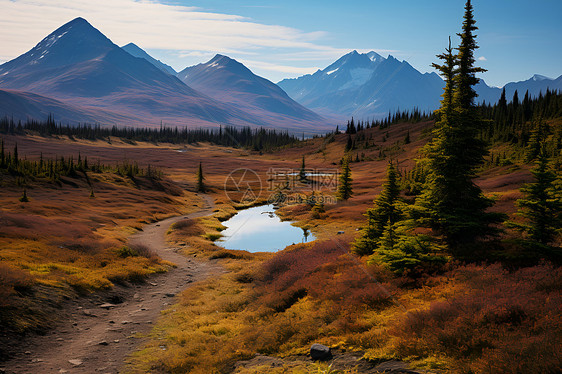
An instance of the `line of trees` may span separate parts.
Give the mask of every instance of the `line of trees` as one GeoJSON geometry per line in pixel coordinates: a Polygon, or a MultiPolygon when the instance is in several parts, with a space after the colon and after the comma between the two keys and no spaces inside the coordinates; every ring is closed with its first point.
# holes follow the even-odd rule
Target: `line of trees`
{"type": "Polygon", "coordinates": [[[272,129],[225,126],[211,129],[192,129],[161,126],[157,129],[151,128],[105,126],[85,124],[73,126],[56,123],[51,114],[44,122],[30,119],[23,123],[20,121],[16,122],[11,118],[5,117],[0,120],[0,133],[23,135],[31,132],[45,137],[52,136],[66,136],[70,138],[75,138],[91,140],[107,139],[111,137],[119,138],[129,141],[141,141],[157,143],[162,142],[176,144],[191,144],[199,142],[208,142],[222,146],[247,148],[259,151],[264,151],[298,142],[298,138],[285,131],[279,131],[272,129]]]}
{"type": "Polygon", "coordinates": [[[111,166],[103,164],[98,160],[97,162],[92,162],[86,157],[82,157],[80,153],[76,158],[73,156],[66,157],[62,156],[51,159],[44,159],[41,153],[39,160],[29,160],[25,157],[21,157],[18,152],[17,143],[11,152],[6,149],[4,139],[0,139],[0,173],[11,175],[17,178],[19,184],[25,184],[27,180],[36,178],[45,179],[54,182],[59,182],[61,177],[70,177],[72,178],[84,176],[88,181],[87,172],[98,173],[109,172],[113,172],[123,177],[133,178],[138,176],[147,177],[151,179],[162,179],[162,172],[158,169],[150,165],[146,168],[142,168],[135,162],[124,161],[111,166]]]}
{"type": "MultiPolygon", "coordinates": [[[[552,119],[562,117],[562,92],[547,89],[544,94],[540,92],[538,97],[531,97],[527,91],[521,101],[516,90],[513,97],[508,103],[505,96],[505,88],[502,92],[501,97],[497,104],[483,103],[476,106],[476,111],[481,121],[478,138],[489,143],[507,142],[524,148],[529,142],[534,122],[539,119],[552,119]]],[[[431,121],[436,119],[435,113],[429,114],[415,110],[411,112],[407,111],[397,112],[381,120],[365,121],[352,119],[347,122],[345,132],[348,136],[348,148],[353,149],[353,142],[365,141],[364,130],[374,128],[384,129],[398,123],[414,123],[422,121],[431,121]]],[[[562,144],[562,129],[557,128],[553,135],[556,146],[562,144]]],[[[405,142],[409,142],[408,135],[405,142]]]]}

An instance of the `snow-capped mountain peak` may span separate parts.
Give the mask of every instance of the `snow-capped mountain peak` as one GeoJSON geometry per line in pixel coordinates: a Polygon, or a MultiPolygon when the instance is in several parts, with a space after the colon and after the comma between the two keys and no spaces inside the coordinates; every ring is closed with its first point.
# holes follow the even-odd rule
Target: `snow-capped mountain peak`
{"type": "Polygon", "coordinates": [[[534,81],[553,80],[550,78],[542,75],[536,74],[534,75],[533,75],[531,79],[534,81]]]}

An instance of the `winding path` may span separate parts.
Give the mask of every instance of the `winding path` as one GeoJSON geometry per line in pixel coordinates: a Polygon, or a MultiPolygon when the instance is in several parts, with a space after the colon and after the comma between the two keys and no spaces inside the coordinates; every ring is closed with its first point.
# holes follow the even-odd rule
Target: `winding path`
{"type": "Polygon", "coordinates": [[[165,241],[165,233],[171,225],[181,220],[201,217],[212,214],[214,207],[213,199],[206,195],[201,195],[205,202],[205,207],[194,213],[184,216],[173,217],[145,226],[143,230],[131,237],[129,242],[142,244],[150,248],[163,259],[172,262],[178,266],[165,273],[149,278],[147,283],[126,287],[118,286],[108,294],[70,301],[61,312],[61,322],[45,336],[38,336],[23,344],[21,351],[11,360],[0,364],[0,372],[11,373],[118,373],[123,366],[127,356],[136,350],[143,341],[142,335],[149,332],[163,309],[175,302],[174,297],[191,283],[221,272],[221,268],[217,265],[187,257],[177,252],[179,248],[169,248],[165,241]]]}

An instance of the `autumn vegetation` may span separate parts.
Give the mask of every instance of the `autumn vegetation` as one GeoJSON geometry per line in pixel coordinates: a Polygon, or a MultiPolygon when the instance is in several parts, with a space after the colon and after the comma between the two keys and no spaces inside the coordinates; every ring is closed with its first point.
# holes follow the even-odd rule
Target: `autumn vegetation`
{"type": "MultiPolygon", "coordinates": [[[[457,51],[449,44],[436,66],[447,80],[440,111],[428,115],[416,109],[391,114],[385,119],[369,121],[350,119],[345,130],[299,141],[285,133],[220,128],[216,131],[132,130],[61,126],[50,119],[45,123],[16,124],[6,118],[0,125],[3,134],[0,162],[0,321],[5,334],[46,329],[52,321],[45,300],[62,306],[64,297],[77,297],[128,282],[139,281],[170,266],[152,255],[149,248],[127,246],[127,238],[146,223],[196,210],[201,204],[196,192],[206,192],[214,198],[216,207],[213,216],[180,221],[170,227],[166,239],[186,255],[220,263],[225,273],[188,287],[158,321],[141,350],[130,357],[126,370],[132,373],[159,372],[182,373],[332,373],[337,371],[306,359],[311,343],[321,343],[343,352],[358,352],[371,363],[400,359],[414,368],[443,373],[558,373],[562,365],[562,285],[561,254],[562,94],[550,91],[535,98],[527,94],[507,100],[504,93],[498,104],[474,104],[476,30],[469,1],[457,51]],[[252,168],[265,182],[272,167],[297,169],[298,187],[303,189],[301,203],[282,205],[277,214],[314,233],[317,241],[290,246],[278,253],[252,253],[222,249],[214,243],[224,228],[222,223],[241,209],[223,194],[225,176],[238,167],[252,168]],[[304,171],[328,166],[340,173],[339,189],[318,192],[311,190],[304,171]],[[281,367],[239,366],[242,361],[251,362],[257,354],[283,359],[281,367]],[[338,204],[325,204],[318,196],[330,194],[338,204]]],[[[263,193],[255,204],[265,203],[269,197],[263,193]]],[[[352,366],[340,372],[358,372],[352,366]]]]}

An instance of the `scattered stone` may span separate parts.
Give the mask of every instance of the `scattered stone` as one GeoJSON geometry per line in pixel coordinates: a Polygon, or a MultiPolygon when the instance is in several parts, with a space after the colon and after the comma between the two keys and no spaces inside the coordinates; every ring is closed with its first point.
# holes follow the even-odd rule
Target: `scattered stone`
{"type": "Polygon", "coordinates": [[[171,297],[169,298],[175,297],[175,294],[173,293],[166,293],[165,296],[167,297],[171,297]]]}
{"type": "Polygon", "coordinates": [[[131,321],[125,320],[120,323],[123,324],[123,325],[133,323],[131,321]]]}
{"type": "Polygon", "coordinates": [[[158,286],[158,284],[154,282],[150,282],[148,283],[152,286],[158,286]]]}
{"type": "Polygon", "coordinates": [[[121,342],[120,341],[119,339],[116,339],[112,342],[117,343],[121,342]]]}
{"type": "Polygon", "coordinates": [[[25,351],[24,354],[29,355],[33,352],[30,351],[25,351]]]}
{"type": "Polygon", "coordinates": [[[38,363],[43,362],[43,359],[42,359],[34,358],[36,359],[32,359],[31,362],[34,363],[38,363]]]}
{"type": "Polygon", "coordinates": [[[332,354],[330,348],[326,346],[316,343],[311,346],[310,353],[312,359],[315,360],[319,360],[323,361],[332,359],[332,354]]]}
{"type": "Polygon", "coordinates": [[[133,296],[133,299],[140,299],[140,294],[139,293],[135,293],[133,296]]]}
{"type": "Polygon", "coordinates": [[[83,310],[82,313],[87,316],[92,317],[97,317],[97,315],[96,315],[89,310],[83,310]]]}
{"type": "Polygon", "coordinates": [[[111,303],[105,303],[101,305],[100,304],[100,308],[103,308],[108,310],[112,308],[116,307],[116,305],[111,303]]]}
{"type": "Polygon", "coordinates": [[[58,373],[62,374],[69,373],[69,371],[61,368],[58,372],[58,373]]]}
{"type": "Polygon", "coordinates": [[[64,341],[64,339],[62,338],[57,338],[56,341],[64,341]]]}
{"type": "Polygon", "coordinates": [[[112,320],[109,321],[110,324],[114,324],[116,322],[112,320]]]}
{"type": "Polygon", "coordinates": [[[72,359],[67,361],[74,366],[78,366],[82,365],[83,361],[79,359],[72,359]]]}
{"type": "Polygon", "coordinates": [[[109,343],[107,341],[103,340],[104,341],[101,341],[97,344],[100,345],[107,346],[109,343]]]}

